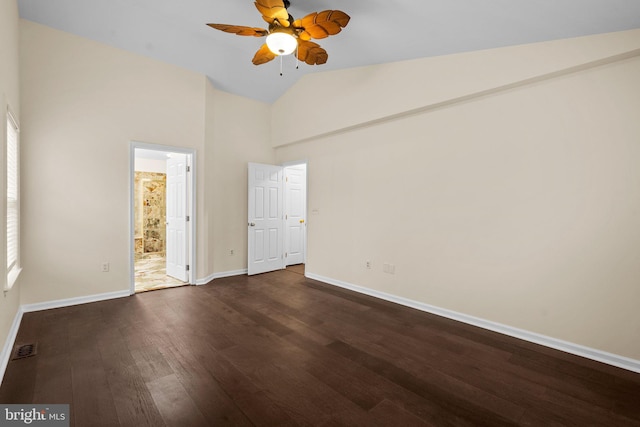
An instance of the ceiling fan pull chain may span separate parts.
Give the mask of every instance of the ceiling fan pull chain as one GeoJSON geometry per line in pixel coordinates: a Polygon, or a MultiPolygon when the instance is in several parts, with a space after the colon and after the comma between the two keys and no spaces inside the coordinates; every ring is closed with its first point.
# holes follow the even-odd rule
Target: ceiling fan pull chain
{"type": "Polygon", "coordinates": [[[295,55],[296,59],[296,69],[299,69],[299,64],[298,51],[299,47],[300,46],[296,45],[295,55]]]}
{"type": "Polygon", "coordinates": [[[280,55],[280,76],[283,76],[282,65],[283,64],[282,55],[280,55]]]}

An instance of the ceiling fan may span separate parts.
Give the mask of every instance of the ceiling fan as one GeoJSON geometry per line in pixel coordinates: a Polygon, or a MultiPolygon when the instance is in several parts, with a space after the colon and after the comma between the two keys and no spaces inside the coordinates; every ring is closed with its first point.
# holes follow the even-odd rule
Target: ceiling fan
{"type": "Polygon", "coordinates": [[[242,36],[267,37],[265,42],[256,53],[252,61],[254,65],[260,65],[268,62],[279,56],[288,55],[295,52],[298,59],[310,65],[320,65],[326,63],[328,56],[327,51],[310,39],[322,39],[340,32],[348,23],[350,19],[349,15],[339,10],[328,10],[312,13],[301,19],[295,20],[288,12],[290,0],[258,0],[254,3],[264,20],[269,24],[268,29],[253,27],[210,23],[206,25],[215,29],[242,36]]]}

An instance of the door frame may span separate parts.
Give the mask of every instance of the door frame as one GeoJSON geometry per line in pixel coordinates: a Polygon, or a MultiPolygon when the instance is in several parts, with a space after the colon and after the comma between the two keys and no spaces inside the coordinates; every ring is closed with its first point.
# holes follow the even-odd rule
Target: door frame
{"type": "Polygon", "coordinates": [[[187,283],[191,285],[195,285],[196,259],[196,225],[197,221],[196,212],[196,150],[191,148],[161,145],[135,141],[130,141],[129,188],[129,257],[130,295],[135,295],[135,187],[135,149],[143,149],[171,153],[179,153],[187,155],[187,163],[190,167],[190,171],[187,176],[187,193],[189,214],[190,218],[187,235],[188,241],[186,258],[189,266],[188,278],[187,283]]]}

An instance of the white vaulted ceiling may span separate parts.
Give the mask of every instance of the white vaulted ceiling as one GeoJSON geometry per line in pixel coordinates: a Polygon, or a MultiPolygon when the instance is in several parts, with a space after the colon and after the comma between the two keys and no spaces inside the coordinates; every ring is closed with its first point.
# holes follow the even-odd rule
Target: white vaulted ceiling
{"type": "Polygon", "coordinates": [[[284,58],[284,76],[279,76],[279,60],[255,67],[250,60],[265,39],[238,36],[214,30],[204,25],[208,22],[263,27],[267,26],[250,0],[19,0],[20,17],[81,36],[187,68],[205,74],[219,89],[266,102],[272,103],[304,74],[318,72],[543,41],[640,28],[640,1],[636,0],[371,0],[292,0],[289,12],[298,19],[311,12],[332,9],[343,10],[352,17],[349,25],[338,35],[317,42],[329,52],[328,64],[317,66],[302,64],[296,71],[293,56],[284,58]]]}

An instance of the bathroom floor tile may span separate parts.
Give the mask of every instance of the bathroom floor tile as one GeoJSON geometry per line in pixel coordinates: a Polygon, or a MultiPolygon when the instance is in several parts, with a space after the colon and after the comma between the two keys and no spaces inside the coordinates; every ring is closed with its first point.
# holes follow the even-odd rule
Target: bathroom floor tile
{"type": "Polygon", "coordinates": [[[135,266],[135,293],[186,285],[186,283],[166,275],[166,262],[164,256],[155,254],[154,255],[147,254],[140,256],[136,255],[135,266]]]}

